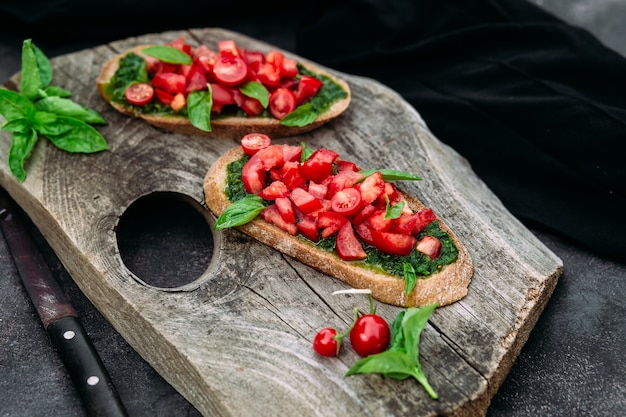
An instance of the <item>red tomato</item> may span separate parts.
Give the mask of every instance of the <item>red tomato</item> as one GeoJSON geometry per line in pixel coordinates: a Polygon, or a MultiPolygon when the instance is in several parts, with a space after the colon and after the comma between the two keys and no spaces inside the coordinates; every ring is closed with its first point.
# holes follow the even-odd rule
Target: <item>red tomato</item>
{"type": "Polygon", "coordinates": [[[265,134],[259,133],[251,133],[245,135],[241,140],[241,145],[243,150],[247,155],[251,156],[260,150],[266,148],[271,144],[271,140],[269,136],[265,134]]]}
{"type": "Polygon", "coordinates": [[[267,200],[276,200],[277,198],[286,197],[289,195],[289,191],[284,183],[280,181],[273,181],[270,185],[266,187],[260,192],[258,194],[262,199],[267,200]]]}
{"type": "Polygon", "coordinates": [[[157,98],[161,103],[166,105],[170,105],[174,97],[174,95],[163,90],[159,89],[154,89],[155,95],[156,93],[157,98]]]}
{"type": "Polygon", "coordinates": [[[432,260],[438,257],[441,250],[441,244],[440,240],[432,236],[426,236],[417,243],[416,249],[430,257],[432,260]]]}
{"type": "Polygon", "coordinates": [[[142,106],[148,103],[153,99],[154,95],[154,88],[148,83],[136,83],[128,87],[125,91],[125,96],[128,101],[132,104],[138,106],[142,106]]]}
{"type": "Polygon", "coordinates": [[[252,117],[257,116],[262,113],[264,109],[260,101],[256,99],[251,97],[247,97],[244,101],[240,107],[241,107],[248,116],[252,117]]]}
{"type": "Polygon", "coordinates": [[[279,171],[279,175],[283,182],[287,185],[288,189],[292,190],[297,188],[302,187],[306,184],[306,179],[301,175],[300,170],[300,164],[295,161],[287,161],[279,171]]]}
{"type": "Polygon", "coordinates": [[[260,214],[261,218],[267,222],[275,225],[284,231],[294,236],[297,234],[297,228],[295,224],[286,222],[281,215],[276,205],[272,204],[262,210],[260,214]]]}
{"type": "Polygon", "coordinates": [[[344,216],[350,218],[360,211],[362,198],[360,193],[357,189],[350,187],[339,191],[331,198],[331,210],[344,216]]]}
{"type": "Polygon", "coordinates": [[[180,50],[188,54],[189,55],[191,55],[192,48],[190,44],[186,44],[184,35],[181,35],[180,37],[166,44],[169,46],[171,46],[180,50]]]}
{"type": "Polygon", "coordinates": [[[378,231],[379,230],[371,230],[371,234],[375,247],[384,253],[402,256],[408,256],[416,245],[418,240],[412,236],[402,234],[378,231]]]}
{"type": "Polygon", "coordinates": [[[418,214],[416,213],[411,214],[403,213],[400,217],[394,220],[390,231],[395,233],[399,233],[409,235],[413,234],[413,230],[414,230],[418,220],[418,214]]]}
{"type": "Polygon", "coordinates": [[[436,215],[431,208],[427,208],[417,211],[416,213],[418,220],[413,231],[414,236],[419,233],[429,224],[436,219],[436,215]]]}
{"type": "Polygon", "coordinates": [[[216,113],[220,113],[224,105],[228,105],[235,104],[235,101],[231,93],[230,89],[219,84],[211,83],[212,100],[213,102],[211,110],[216,113]]]}
{"type": "Polygon", "coordinates": [[[315,96],[323,84],[323,82],[316,78],[311,76],[303,75],[300,80],[296,93],[297,103],[300,104],[312,97],[315,96]]]}
{"type": "Polygon", "coordinates": [[[319,229],[317,223],[317,218],[311,215],[306,215],[298,211],[296,212],[297,222],[296,224],[299,232],[304,236],[313,242],[317,242],[319,239],[319,229]]]}
{"type": "Polygon", "coordinates": [[[347,169],[339,172],[333,176],[329,184],[328,192],[327,196],[331,198],[336,193],[341,190],[345,188],[351,187],[359,180],[363,178],[363,174],[347,169]]]}
{"type": "Polygon", "coordinates": [[[330,357],[337,356],[342,345],[336,341],[334,337],[337,335],[337,330],[330,328],[324,328],[317,333],[313,341],[313,348],[316,353],[322,356],[330,357]]]}
{"type": "Polygon", "coordinates": [[[193,66],[191,66],[192,69],[188,75],[187,82],[186,92],[187,94],[193,91],[207,90],[207,80],[206,76],[202,70],[193,66]]]}
{"type": "Polygon", "coordinates": [[[368,204],[374,201],[384,192],[385,188],[385,183],[383,179],[381,171],[377,171],[370,175],[361,183],[359,187],[364,204],[368,204]]]}
{"type": "Polygon", "coordinates": [[[235,86],[241,84],[246,78],[248,73],[248,69],[246,64],[242,58],[238,56],[222,56],[214,62],[213,73],[219,82],[226,86],[235,86]]]}
{"type": "Polygon", "coordinates": [[[251,157],[242,169],[242,180],[247,193],[253,194],[257,194],[265,188],[266,180],[266,172],[274,168],[284,165],[284,156],[282,147],[279,145],[271,145],[266,148],[260,150],[251,157]]]}
{"type": "Polygon", "coordinates": [[[280,214],[284,221],[291,224],[295,224],[296,220],[295,215],[293,208],[293,205],[290,199],[286,197],[280,197],[275,199],[275,204],[280,214]]]}
{"type": "Polygon", "coordinates": [[[281,72],[282,77],[295,77],[299,73],[296,60],[290,59],[285,57],[283,61],[281,72]]]}
{"type": "Polygon", "coordinates": [[[339,214],[329,211],[322,211],[317,216],[318,220],[317,224],[321,230],[322,228],[321,237],[324,238],[331,236],[338,232],[345,224],[349,222],[347,218],[344,217],[339,214]]]}
{"type": "Polygon", "coordinates": [[[315,197],[319,199],[325,199],[328,190],[328,186],[324,184],[320,184],[313,182],[309,182],[308,187],[308,191],[315,197]]]}
{"type": "Polygon", "coordinates": [[[241,55],[240,51],[236,44],[234,40],[223,40],[218,42],[218,50],[221,56],[226,56],[237,57],[241,55]]]}
{"type": "Polygon", "coordinates": [[[356,236],[353,228],[350,222],[347,222],[339,229],[336,240],[336,246],[339,257],[344,260],[358,260],[366,258],[367,255],[363,248],[361,243],[356,236]]]}
{"type": "Polygon", "coordinates": [[[370,204],[365,206],[364,206],[356,216],[351,220],[354,225],[358,225],[364,222],[378,210],[372,205],[370,204]]]}
{"type": "Polygon", "coordinates": [[[303,177],[309,180],[320,183],[331,174],[333,162],[337,159],[339,155],[333,151],[325,148],[319,148],[301,165],[300,170],[303,177]]]}
{"type": "Polygon", "coordinates": [[[285,158],[285,161],[299,161],[301,157],[302,150],[302,146],[292,145],[283,145],[283,150],[285,158]]]}
{"type": "Polygon", "coordinates": [[[365,357],[385,351],[389,345],[391,334],[389,326],[386,321],[382,317],[375,314],[367,314],[358,318],[354,326],[350,332],[350,342],[356,353],[363,357],[365,357]]]}
{"type": "Polygon", "coordinates": [[[374,230],[381,231],[388,231],[391,227],[394,221],[393,219],[386,219],[385,217],[386,213],[385,209],[377,209],[367,220],[368,225],[374,230]]]}
{"type": "Polygon", "coordinates": [[[319,200],[303,189],[301,188],[296,188],[291,191],[290,198],[295,206],[305,214],[308,214],[312,212],[320,209],[323,207],[319,200]]]}
{"type": "Polygon", "coordinates": [[[281,70],[282,71],[284,59],[284,56],[281,52],[273,50],[267,53],[266,60],[268,63],[272,64],[282,78],[281,70]]]}
{"type": "Polygon", "coordinates": [[[260,64],[257,72],[257,76],[260,82],[265,86],[270,88],[279,86],[281,81],[280,74],[272,64],[266,62],[260,64]]]}
{"type": "Polygon", "coordinates": [[[277,119],[281,120],[288,114],[294,111],[296,107],[296,98],[294,92],[288,89],[284,88],[278,88],[270,95],[269,102],[269,109],[272,115],[277,119]]]}
{"type": "Polygon", "coordinates": [[[186,87],[186,80],[183,75],[171,72],[165,73],[160,73],[156,75],[151,81],[153,87],[157,89],[161,89],[173,95],[180,93],[185,93],[186,87]]]}

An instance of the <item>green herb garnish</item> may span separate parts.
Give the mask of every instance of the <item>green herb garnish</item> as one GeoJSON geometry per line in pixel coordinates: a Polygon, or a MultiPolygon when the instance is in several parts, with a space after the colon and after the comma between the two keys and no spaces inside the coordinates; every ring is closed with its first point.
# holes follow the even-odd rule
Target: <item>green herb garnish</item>
{"type": "Polygon", "coordinates": [[[362,170],[358,171],[365,176],[357,182],[361,182],[367,177],[378,171],[383,175],[383,180],[387,181],[406,180],[422,180],[422,178],[414,174],[409,173],[402,171],[390,169],[370,169],[366,170],[362,170]]]}
{"type": "Polygon", "coordinates": [[[12,142],[8,157],[8,165],[14,176],[20,181],[24,181],[26,177],[24,165],[40,135],[48,138],[56,147],[67,152],[92,153],[107,150],[108,145],[100,133],[89,124],[106,124],[105,120],[95,111],[85,108],[69,99],[70,93],[62,88],[51,86],[53,71],[48,59],[39,48],[32,43],[30,38],[23,42],[22,53],[20,93],[0,88],[0,113],[6,120],[1,128],[12,133],[12,142]]]}
{"type": "Polygon", "coordinates": [[[171,46],[163,45],[157,45],[144,48],[141,52],[147,55],[159,59],[160,61],[172,64],[181,64],[188,65],[192,64],[192,60],[190,56],[181,50],[171,46]]]}
{"type": "Polygon", "coordinates": [[[249,97],[257,99],[265,109],[269,104],[269,93],[267,89],[259,82],[255,81],[251,81],[246,83],[238,89],[241,93],[249,97]]]}
{"type": "Polygon", "coordinates": [[[422,369],[419,360],[419,345],[421,333],[432,313],[436,308],[438,304],[431,304],[422,308],[409,308],[398,313],[391,327],[391,345],[389,349],[381,353],[369,356],[359,360],[347,371],[346,376],[369,373],[379,373],[390,379],[402,380],[413,377],[423,386],[432,399],[438,399],[438,395],[432,387],[422,369]]]}
{"type": "Polygon", "coordinates": [[[265,205],[262,198],[256,195],[250,194],[245,197],[234,202],[224,210],[217,220],[215,226],[216,230],[243,225],[253,220],[265,207],[265,205]]]}
{"type": "Polygon", "coordinates": [[[187,108],[189,119],[192,125],[199,129],[209,132],[211,131],[211,127],[210,122],[211,118],[212,98],[212,93],[211,86],[208,84],[208,90],[198,91],[200,90],[193,91],[188,95],[187,102],[187,108]]]}

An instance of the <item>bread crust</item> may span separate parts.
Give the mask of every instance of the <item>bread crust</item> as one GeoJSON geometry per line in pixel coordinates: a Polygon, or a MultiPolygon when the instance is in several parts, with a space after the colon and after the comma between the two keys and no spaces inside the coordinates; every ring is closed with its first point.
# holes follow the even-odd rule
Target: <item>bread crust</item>
{"type": "Polygon", "coordinates": [[[120,54],[115,55],[104,64],[96,81],[97,87],[104,100],[118,111],[129,116],[140,118],[152,125],[166,130],[187,135],[196,135],[208,137],[216,137],[238,139],[249,133],[260,132],[276,138],[280,137],[293,136],[311,131],[332,120],[345,111],[349,105],[351,97],[350,87],[346,81],[330,74],[322,68],[310,63],[303,64],[307,69],[317,74],[322,74],[331,78],[347,92],[347,97],[334,103],[328,111],[318,116],[314,122],[303,127],[281,125],[279,120],[267,117],[224,117],[211,120],[211,133],[194,127],[186,116],[163,116],[143,114],[121,104],[113,102],[106,92],[107,85],[119,67],[120,59],[131,52],[142,55],[141,51],[150,45],[137,46],[120,54]]]}
{"type": "MultiPolygon", "coordinates": [[[[328,275],[338,279],[355,288],[371,290],[373,298],[381,302],[402,307],[421,306],[436,303],[440,306],[448,305],[463,298],[467,293],[474,270],[473,264],[467,250],[452,231],[442,221],[438,219],[441,228],[449,234],[458,249],[458,257],[456,261],[427,278],[417,280],[415,288],[406,296],[404,280],[394,276],[373,271],[343,260],[333,253],[320,250],[303,239],[292,236],[273,225],[259,218],[237,228],[252,237],[328,275]]],[[[229,163],[239,159],[243,154],[241,148],[237,147],[228,151],[210,167],[205,177],[203,185],[206,205],[217,217],[231,204],[224,192],[227,178],[226,168],[229,163]]],[[[418,200],[404,193],[409,205],[415,210],[426,207],[418,200]]]]}

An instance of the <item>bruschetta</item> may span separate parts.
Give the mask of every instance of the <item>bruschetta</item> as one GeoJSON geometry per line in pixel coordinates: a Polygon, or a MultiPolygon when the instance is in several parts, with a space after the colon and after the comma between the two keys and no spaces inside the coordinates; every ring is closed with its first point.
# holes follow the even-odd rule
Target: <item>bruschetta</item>
{"type": "Polygon", "coordinates": [[[446,224],[418,200],[402,192],[396,185],[396,181],[421,179],[411,174],[390,170],[362,170],[353,163],[342,159],[334,151],[323,148],[312,150],[302,146],[274,144],[264,134],[251,134],[242,138],[242,146],[233,148],[217,160],[208,170],[203,183],[206,205],[217,218],[216,229],[235,227],[256,239],[306,264],[355,288],[371,290],[372,297],[381,302],[403,307],[422,306],[434,303],[443,306],[459,300],[465,296],[473,273],[473,265],[467,250],[446,224]]]}
{"type": "Polygon", "coordinates": [[[103,98],[121,113],[142,119],[152,125],[166,130],[185,134],[238,139],[247,133],[262,132],[274,137],[292,136],[310,131],[335,118],[347,109],[351,96],[349,84],[310,62],[305,65],[277,50],[272,50],[266,53],[241,48],[232,40],[219,41],[213,50],[205,45],[193,47],[181,37],[165,45],[140,45],[110,58],[103,66],[97,81],[97,87],[103,98]]]}

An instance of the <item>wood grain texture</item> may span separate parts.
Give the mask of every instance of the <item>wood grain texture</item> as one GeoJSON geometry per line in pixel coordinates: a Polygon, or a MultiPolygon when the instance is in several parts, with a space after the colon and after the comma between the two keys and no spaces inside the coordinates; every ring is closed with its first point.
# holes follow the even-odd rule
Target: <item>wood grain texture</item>
{"type": "MultiPolygon", "coordinates": [[[[109,123],[100,130],[110,144],[110,151],[92,155],[66,154],[40,139],[27,165],[27,181],[19,184],[10,173],[6,163],[11,134],[0,130],[0,183],[29,214],[83,292],[122,335],[164,378],[206,416],[347,415],[382,416],[483,415],[550,296],[562,269],[562,262],[511,215],[477,176],[465,160],[433,136],[417,112],[392,91],[372,80],[341,74],[351,84],[352,105],[339,119],[303,136],[283,138],[280,142],[296,144],[304,140],[312,147],[329,147],[364,167],[385,167],[415,172],[426,180],[401,186],[436,211],[467,246],[476,270],[465,299],[436,310],[422,335],[420,362],[441,399],[433,402],[417,382],[388,380],[376,375],[343,377],[357,357],[348,345],[339,358],[320,358],[313,353],[310,342],[318,329],[328,326],[346,328],[352,320],[352,308],[368,309],[366,298],[331,293],[346,286],[232,229],[216,234],[212,266],[198,280],[179,290],[165,290],[144,285],[123,265],[116,243],[115,229],[125,210],[137,199],[154,192],[177,192],[203,204],[202,179],[213,160],[237,143],[230,139],[189,137],[160,131],[142,121],[119,114],[102,100],[94,84],[103,63],[111,56],[138,44],[167,42],[184,33],[190,43],[214,44],[217,39],[233,38],[245,48],[267,49],[271,46],[222,29],[201,29],[132,38],[53,59],[54,83],[73,92],[73,100],[99,111],[109,123]]],[[[391,321],[400,309],[380,304],[377,311],[391,321]]]]}

